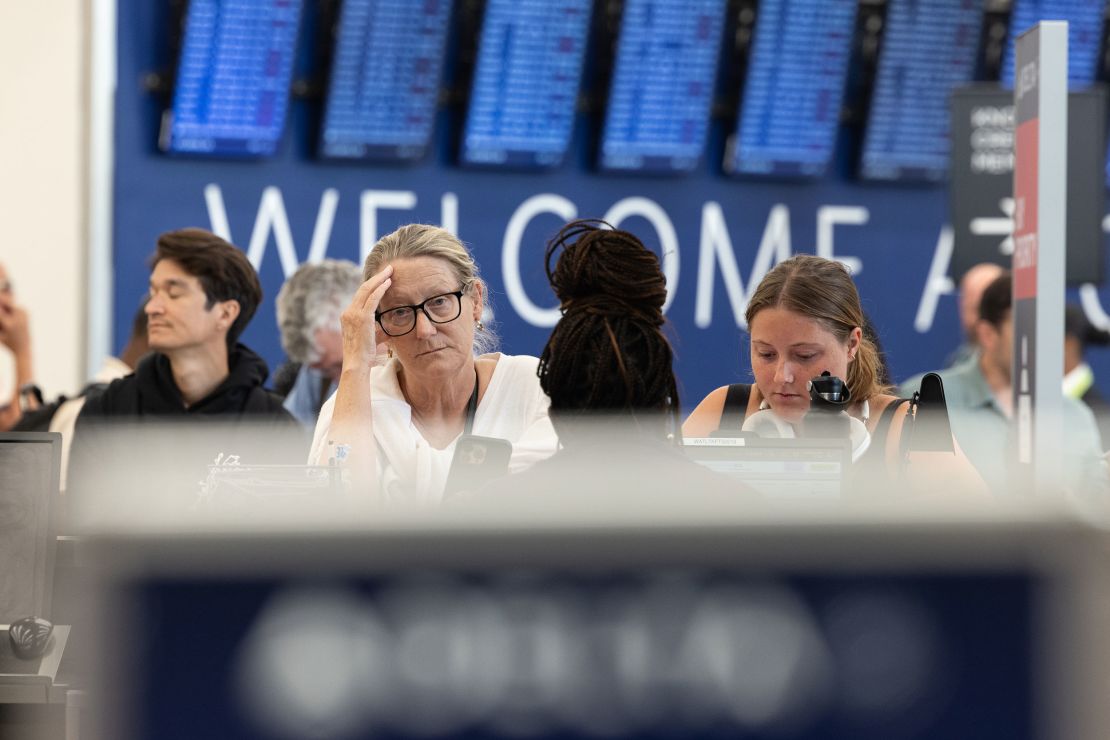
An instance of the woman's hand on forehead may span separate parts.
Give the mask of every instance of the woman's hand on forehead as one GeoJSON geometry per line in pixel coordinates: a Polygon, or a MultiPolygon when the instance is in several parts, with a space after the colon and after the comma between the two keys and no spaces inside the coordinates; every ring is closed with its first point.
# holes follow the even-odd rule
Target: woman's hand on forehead
{"type": "Polygon", "coordinates": [[[373,364],[377,354],[377,328],[375,314],[384,295],[392,285],[393,265],[388,265],[360,285],[350,303],[340,317],[343,348],[343,367],[350,368],[361,366],[369,367],[373,364]]]}

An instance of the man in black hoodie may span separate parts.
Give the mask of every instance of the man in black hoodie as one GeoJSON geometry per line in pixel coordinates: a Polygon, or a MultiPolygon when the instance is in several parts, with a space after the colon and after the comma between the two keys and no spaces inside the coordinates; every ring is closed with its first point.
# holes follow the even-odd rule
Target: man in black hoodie
{"type": "Polygon", "coordinates": [[[153,352],[140,362],[134,374],[111,383],[102,394],[87,401],[80,418],[123,416],[129,417],[201,415],[261,415],[287,420],[281,399],[262,388],[269,372],[264,360],[237,340],[252,317],[263,296],[258,276],[242,251],[212,233],[196,228],[165,233],[158,238],[150,284],[150,296],[145,308],[148,319],[148,345],[153,352]]]}
{"type": "Polygon", "coordinates": [[[132,375],[113,381],[105,390],[88,398],[76,423],[73,456],[74,468],[90,476],[110,465],[120,469],[154,461],[160,451],[178,451],[180,463],[190,468],[202,457],[205,465],[218,453],[240,454],[242,445],[276,430],[279,444],[261,443],[253,447],[275,453],[264,460],[244,458],[243,462],[288,462],[304,451],[292,449],[291,441],[301,441],[294,419],[283,409],[281,398],[263,388],[269,370],[262,358],[237,341],[263,298],[257,273],[242,251],[209,231],[192,228],[161,234],[152,261],[149,298],[146,307],[150,353],[141,360],[132,375]],[[142,431],[120,443],[102,432],[134,427],[141,423],[142,431]],[[157,431],[169,428],[168,434],[159,441],[157,431]]]}

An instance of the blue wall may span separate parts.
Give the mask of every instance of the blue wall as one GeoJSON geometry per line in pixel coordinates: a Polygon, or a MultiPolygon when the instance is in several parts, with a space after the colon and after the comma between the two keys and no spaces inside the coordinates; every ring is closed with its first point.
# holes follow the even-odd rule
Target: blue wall
{"type": "MultiPolygon", "coordinates": [[[[463,170],[444,162],[454,124],[449,113],[441,115],[439,153],[421,165],[403,168],[323,162],[312,157],[313,104],[295,100],[280,155],[267,161],[222,162],[171,158],[156,151],[157,125],[165,100],[142,90],[143,74],[168,67],[167,22],[160,3],[120,0],[114,182],[115,348],[125,342],[130,318],[147,286],[147,260],[159,232],[194,225],[222,232],[253,255],[267,298],[243,338],[275,367],[282,359],[272,302],[285,275],[311,256],[359,259],[367,246],[402,223],[418,221],[452,225],[472,248],[489,284],[505,352],[539,354],[549,330],[527,307],[543,312],[556,305],[541,267],[544,242],[568,216],[606,217],[641,236],[650,247],[672,252],[670,320],[684,405],[690,408],[714,386],[750,377],[745,335],[739,327],[744,298],[767,268],[787,253],[825,253],[854,262],[864,305],[876,325],[896,379],[938,366],[960,341],[954,296],[942,294],[929,311],[930,270],[946,229],[947,191],[936,187],[891,187],[854,182],[833,174],[817,182],[743,181],[724,178],[708,165],[691,176],[672,178],[601,175],[583,165],[588,140],[586,120],[580,121],[570,162],[552,173],[500,173],[463,170]],[[738,268],[741,290],[728,291],[721,256],[738,268]],[[502,265],[519,249],[519,269],[506,273],[502,265]],[[517,273],[523,293],[512,289],[517,273]]],[[[1100,357],[1095,372],[1110,379],[1110,364],[1100,357]]],[[[722,136],[717,131],[710,157],[717,160],[722,136]]],[[[934,277],[942,277],[946,265],[942,249],[934,277]]]]}

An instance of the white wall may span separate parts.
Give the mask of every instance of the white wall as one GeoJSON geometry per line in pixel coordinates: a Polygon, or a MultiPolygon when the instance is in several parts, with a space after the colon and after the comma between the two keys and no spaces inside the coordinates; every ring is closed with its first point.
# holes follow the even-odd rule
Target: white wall
{"type": "Polygon", "coordinates": [[[87,92],[88,39],[86,31],[90,0],[0,0],[0,69],[5,70],[0,89],[0,255],[15,285],[17,297],[30,312],[36,380],[48,395],[71,393],[82,385],[85,375],[86,238],[87,92]]]}

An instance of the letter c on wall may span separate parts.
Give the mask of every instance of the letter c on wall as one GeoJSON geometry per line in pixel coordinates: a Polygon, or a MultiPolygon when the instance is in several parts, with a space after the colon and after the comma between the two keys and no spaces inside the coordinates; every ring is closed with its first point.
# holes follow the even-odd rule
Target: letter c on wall
{"type": "Polygon", "coordinates": [[[507,296],[515,311],[533,327],[554,327],[561,315],[558,307],[546,309],[536,305],[526,294],[520,272],[520,251],[524,230],[535,216],[542,213],[552,213],[561,217],[566,223],[577,217],[577,208],[570,200],[555,194],[546,193],[533,196],[524,201],[514,212],[506,228],[502,250],[502,272],[507,296]]]}

